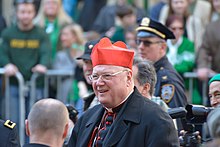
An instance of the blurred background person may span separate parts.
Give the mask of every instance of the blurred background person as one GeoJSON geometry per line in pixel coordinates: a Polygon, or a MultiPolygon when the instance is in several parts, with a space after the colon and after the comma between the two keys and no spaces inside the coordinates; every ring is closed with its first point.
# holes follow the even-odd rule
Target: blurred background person
{"type": "Polygon", "coordinates": [[[207,0],[189,0],[189,4],[188,9],[189,13],[195,17],[199,18],[201,21],[203,29],[204,28],[205,28],[210,21],[209,19],[206,19],[210,17],[211,9],[211,5],[209,1],[207,0]]]}
{"type": "Polygon", "coordinates": [[[115,18],[116,20],[115,24],[111,29],[111,30],[106,32],[105,35],[111,39],[111,41],[115,42],[117,41],[121,41],[125,42],[125,32],[130,28],[135,28],[137,26],[136,21],[136,14],[135,9],[128,5],[124,5],[122,6],[118,6],[116,9],[116,14],[115,18]]]}
{"type": "Polygon", "coordinates": [[[220,18],[219,14],[220,16],[220,0],[210,0],[210,1],[212,8],[211,7],[210,21],[209,19],[210,22],[218,20],[220,18]]]}
{"type": "Polygon", "coordinates": [[[177,15],[184,18],[184,36],[194,43],[195,45],[195,52],[197,52],[199,47],[201,44],[202,40],[202,36],[204,32],[204,28],[205,29],[200,18],[193,16],[195,15],[190,14],[188,9],[189,5],[189,1],[187,0],[169,0],[168,3],[168,5],[161,10],[159,21],[165,24],[167,19],[170,15],[177,15]]]}
{"type": "MultiPolygon", "coordinates": [[[[194,43],[184,36],[184,21],[183,17],[176,15],[171,15],[167,18],[166,25],[174,34],[175,38],[176,39],[168,40],[167,41],[167,45],[168,49],[167,52],[167,56],[170,62],[174,67],[179,74],[181,75],[184,80],[186,90],[189,90],[189,80],[184,78],[184,73],[189,72],[193,72],[193,71],[195,67],[195,52],[194,43]]],[[[187,99],[194,104],[202,104],[202,99],[198,90],[198,81],[194,79],[193,91],[192,95],[189,97],[192,97],[192,100],[187,99]]],[[[187,92],[188,98],[189,96],[187,92]]]]}
{"type": "MultiPolygon", "coordinates": [[[[83,5],[80,7],[82,7],[79,11],[78,18],[76,19],[77,21],[82,27],[85,32],[89,32],[92,28],[95,21],[97,17],[101,13],[100,10],[107,5],[108,0],[83,0],[81,5],[83,5]]],[[[80,2],[80,0],[77,1],[80,2]]],[[[108,10],[111,11],[113,10],[108,10]]]]}
{"type": "Polygon", "coordinates": [[[92,82],[89,77],[92,73],[93,69],[91,57],[91,54],[94,46],[98,43],[99,39],[98,40],[94,40],[88,41],[85,45],[85,50],[83,54],[81,56],[77,57],[77,60],[82,60],[83,62],[83,78],[82,76],[80,81],[79,79],[78,87],[79,86],[81,90],[80,94],[84,101],[84,106],[83,110],[85,111],[89,109],[90,108],[94,107],[95,105],[99,104],[98,98],[96,97],[92,87],[92,82]]]}
{"type": "Polygon", "coordinates": [[[125,30],[125,42],[129,49],[130,49],[134,50],[135,54],[137,53],[137,49],[136,38],[136,33],[135,28],[131,27],[129,27],[129,28],[125,30]]]}
{"type": "Polygon", "coordinates": [[[196,60],[197,66],[197,74],[199,79],[203,81],[207,81],[209,78],[209,76],[216,73],[220,73],[220,63],[219,65],[220,60],[219,53],[220,55],[219,45],[220,47],[219,40],[220,40],[219,31],[218,29],[220,25],[220,21],[218,18],[218,20],[211,22],[207,25],[203,38],[202,44],[199,49],[196,60]]]}
{"type": "Polygon", "coordinates": [[[76,20],[78,16],[76,15],[79,15],[78,12],[79,14],[78,9],[79,1],[81,0],[62,0],[62,4],[65,11],[72,19],[72,20],[76,21],[76,20]]]}
{"type": "MultiPolygon", "coordinates": [[[[61,31],[60,37],[60,41],[62,46],[61,50],[57,52],[53,65],[53,69],[73,71],[73,73],[74,77],[75,77],[75,73],[78,72],[77,69],[82,68],[80,63],[75,59],[83,53],[84,49],[85,40],[83,36],[83,31],[80,25],[76,24],[69,24],[64,27],[61,31]],[[78,68],[76,67],[79,66],[78,68]]],[[[61,89],[57,89],[58,93],[63,94],[56,97],[61,98],[60,100],[65,103],[72,101],[73,103],[77,103],[77,100],[79,100],[79,96],[77,93],[78,89],[77,86],[77,82],[75,78],[67,78],[63,78],[62,82],[61,89]]]]}
{"type": "MultiPolygon", "coordinates": [[[[2,42],[0,52],[0,65],[5,68],[5,76],[14,76],[18,72],[20,72],[24,78],[25,83],[26,82],[30,81],[31,75],[36,72],[39,73],[45,73],[49,66],[49,61],[51,48],[48,36],[44,31],[44,30],[34,25],[32,21],[33,21],[35,14],[35,7],[32,0],[28,1],[17,1],[16,6],[17,21],[16,25],[13,25],[9,27],[2,32],[2,42]]],[[[19,120],[19,92],[17,79],[15,77],[11,77],[10,82],[10,107],[9,105],[10,111],[10,116],[9,114],[11,120],[18,124],[19,120]]],[[[36,100],[42,98],[43,94],[43,78],[40,78],[37,82],[36,96],[36,100]]],[[[30,96],[28,92],[25,95],[26,112],[29,112],[29,106],[30,96]]]]}
{"type": "Polygon", "coordinates": [[[63,26],[69,24],[73,22],[70,16],[67,15],[63,8],[61,0],[41,0],[41,4],[39,10],[39,11],[34,21],[34,23],[43,28],[47,34],[49,34],[52,47],[52,51],[51,56],[53,61],[59,45],[58,43],[60,31],[63,26]]]}
{"type": "Polygon", "coordinates": [[[162,9],[167,3],[168,0],[160,0],[158,1],[153,5],[150,7],[149,7],[148,11],[149,9],[149,17],[152,19],[159,21],[160,14],[162,9]]]}
{"type": "Polygon", "coordinates": [[[45,99],[40,100],[34,104],[29,113],[28,116],[27,120],[25,120],[26,133],[29,137],[30,139],[29,144],[24,145],[24,147],[40,146],[41,145],[55,147],[62,147],[68,132],[68,124],[69,116],[68,111],[66,107],[63,103],[58,100],[49,98],[45,98],[45,99]]]}
{"type": "MultiPolygon", "coordinates": [[[[128,0],[117,0],[116,2],[112,4],[108,4],[101,9],[99,13],[99,14],[95,20],[95,21],[91,30],[90,31],[90,35],[91,33],[96,34],[96,38],[92,37],[92,39],[97,39],[103,36],[106,36],[106,32],[110,33],[114,27],[116,23],[117,25],[116,14],[116,10],[121,7],[129,5],[130,4],[126,1],[128,0]]],[[[137,6],[133,5],[134,8],[133,8],[136,13],[136,18],[141,18],[145,16],[147,16],[146,15],[145,11],[141,8],[137,6]]],[[[93,36],[95,36],[94,34],[93,36]]]]}

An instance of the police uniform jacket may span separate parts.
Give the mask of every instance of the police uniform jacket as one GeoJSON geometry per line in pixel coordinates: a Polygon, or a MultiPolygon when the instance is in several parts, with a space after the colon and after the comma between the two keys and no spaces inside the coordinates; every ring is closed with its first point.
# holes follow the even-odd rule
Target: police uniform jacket
{"type": "Polygon", "coordinates": [[[155,96],[158,96],[162,98],[167,104],[170,108],[181,107],[185,107],[187,103],[187,99],[185,94],[184,83],[182,78],[176,71],[168,60],[169,59],[165,56],[158,61],[154,64],[155,69],[157,74],[157,82],[155,88],[155,96]]]}
{"type": "MultiPolygon", "coordinates": [[[[117,147],[163,147],[175,147],[179,146],[177,132],[174,127],[173,121],[168,114],[161,109],[159,105],[145,98],[140,94],[136,88],[134,88],[134,92],[130,95],[126,101],[122,106],[111,126],[103,142],[103,146],[106,147],[114,146],[117,147]]],[[[94,128],[99,125],[102,116],[105,110],[101,104],[99,104],[88,110],[80,118],[75,125],[68,147],[87,147],[92,135],[94,128]]]]}
{"type": "Polygon", "coordinates": [[[15,124],[9,121],[9,123],[6,122],[2,120],[0,120],[0,147],[20,147],[20,143],[18,134],[16,126],[13,125],[15,124]]]}

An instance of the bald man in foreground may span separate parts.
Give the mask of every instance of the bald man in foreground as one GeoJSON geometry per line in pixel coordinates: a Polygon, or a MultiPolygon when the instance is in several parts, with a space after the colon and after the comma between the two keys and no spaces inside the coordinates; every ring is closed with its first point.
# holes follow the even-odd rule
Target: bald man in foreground
{"type": "Polygon", "coordinates": [[[26,133],[30,138],[30,143],[23,146],[26,147],[48,147],[46,146],[55,147],[62,147],[68,132],[68,111],[66,107],[63,103],[58,100],[49,98],[45,99],[43,99],[36,102],[32,108],[25,123],[26,127],[26,133]]]}

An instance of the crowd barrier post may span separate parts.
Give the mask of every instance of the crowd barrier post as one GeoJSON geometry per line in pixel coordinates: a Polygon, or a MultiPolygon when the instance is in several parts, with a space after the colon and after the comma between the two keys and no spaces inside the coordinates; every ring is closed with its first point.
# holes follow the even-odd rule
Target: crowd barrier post
{"type": "MultiPolygon", "coordinates": [[[[24,144],[25,134],[25,95],[24,97],[25,88],[24,79],[21,73],[19,72],[17,72],[15,76],[18,81],[19,99],[19,130],[20,142],[22,146],[24,144]]],[[[6,119],[10,119],[10,113],[11,113],[9,105],[10,103],[9,99],[10,95],[10,84],[9,77],[7,76],[5,76],[5,115],[6,119]]],[[[5,74],[5,72],[4,68],[0,68],[0,74],[3,75],[5,74]]]]}
{"type": "MultiPolygon", "coordinates": [[[[61,92],[63,91],[60,91],[61,84],[62,82],[62,78],[66,77],[70,77],[73,78],[73,70],[67,70],[53,69],[49,69],[51,70],[47,70],[47,71],[44,75],[44,98],[48,97],[49,93],[49,81],[51,78],[55,78],[57,79],[57,83],[56,87],[57,91],[56,97],[57,99],[61,92]]],[[[37,78],[41,75],[43,74],[37,73],[33,73],[32,78],[31,76],[30,87],[31,91],[30,92],[30,106],[32,106],[36,100],[36,84],[37,78]]]]}

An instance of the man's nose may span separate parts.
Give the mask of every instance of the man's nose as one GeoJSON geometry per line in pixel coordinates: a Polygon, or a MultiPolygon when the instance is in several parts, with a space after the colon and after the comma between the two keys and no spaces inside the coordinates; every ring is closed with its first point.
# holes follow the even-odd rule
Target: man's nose
{"type": "Polygon", "coordinates": [[[101,77],[100,75],[96,81],[96,85],[101,85],[99,84],[103,85],[104,81],[102,77],[102,74],[101,77]]]}

